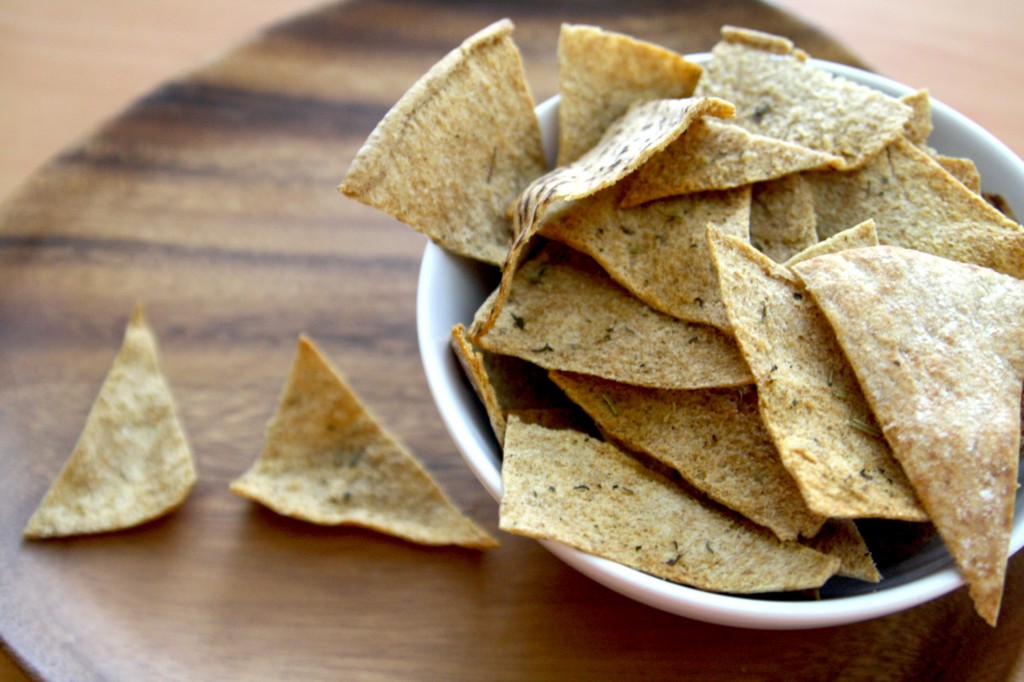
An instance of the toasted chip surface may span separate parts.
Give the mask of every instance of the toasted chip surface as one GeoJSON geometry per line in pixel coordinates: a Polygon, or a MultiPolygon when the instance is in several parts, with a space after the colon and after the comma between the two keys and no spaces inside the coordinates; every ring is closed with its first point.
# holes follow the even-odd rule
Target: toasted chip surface
{"type": "Polygon", "coordinates": [[[559,76],[559,132],[558,165],[564,165],[577,159],[597,143],[608,126],[625,113],[631,104],[657,99],[689,98],[702,71],[700,66],[665,48],[627,35],[602,29],[594,26],[563,24],[560,31],[557,55],[559,76]]]}
{"type": "Polygon", "coordinates": [[[825,554],[837,557],[841,563],[837,573],[839,575],[874,583],[880,582],[881,577],[870,550],[854,521],[847,519],[830,519],[818,534],[804,543],[825,554]]]}
{"type": "MultiPolygon", "coordinates": [[[[733,339],[714,327],[686,322],[652,309],[611,279],[591,258],[553,241],[519,269],[508,302],[493,328],[475,342],[491,352],[521,357],[547,369],[573,371],[640,385],[668,388],[688,388],[747,385],[753,380],[733,339]]],[[[477,317],[488,314],[489,304],[485,301],[477,317]]]]}
{"type": "Polygon", "coordinates": [[[995,624],[1001,600],[1016,493],[1020,435],[1021,391],[1024,373],[1024,282],[989,270],[907,249],[883,246],[845,251],[812,259],[794,267],[825,313],[854,369],[884,433],[969,586],[976,609],[987,622],[995,624]]]}
{"type": "Polygon", "coordinates": [[[811,172],[806,175],[814,192],[818,236],[824,239],[838,231],[870,218],[876,222],[880,243],[918,250],[955,260],[982,265],[1017,277],[1024,277],[1024,229],[954,178],[925,153],[902,138],[891,145],[867,166],[854,172],[811,172]]]}
{"type": "Polygon", "coordinates": [[[607,129],[599,142],[573,163],[557,168],[531,183],[522,193],[516,203],[513,216],[514,239],[502,270],[502,276],[497,295],[493,297],[489,314],[474,323],[471,334],[474,338],[485,333],[494,323],[509,294],[512,281],[529,245],[539,228],[541,218],[550,205],[557,201],[573,201],[585,198],[613,185],[628,175],[681,134],[695,120],[702,116],[731,117],[734,113],[734,105],[716,98],[656,99],[635,105],[607,129]]]}
{"type": "Polygon", "coordinates": [[[783,265],[790,268],[797,263],[814,257],[847,249],[880,245],[874,220],[869,219],[846,230],[841,231],[822,241],[816,243],[791,256],[783,265]]]}
{"type": "Polygon", "coordinates": [[[193,456],[166,380],[159,367],[157,341],[145,319],[142,307],[138,305],[126,329],[123,342],[92,406],[76,446],[24,529],[24,536],[31,538],[49,538],[120,530],[158,518],[180,505],[186,498],[196,480],[193,456]]]}
{"type": "Polygon", "coordinates": [[[302,337],[275,415],[268,424],[264,449],[252,466],[229,486],[232,492],[262,504],[283,515],[322,525],[357,525],[426,545],[460,545],[478,550],[496,546],[496,540],[459,510],[416,457],[376,420],[359,401],[357,396],[308,338],[302,337]]]}
{"type": "MultiPolygon", "coordinates": [[[[619,184],[553,212],[542,224],[541,235],[565,243],[595,259],[614,279],[651,307],[679,319],[711,325],[727,331],[729,324],[720,300],[717,280],[707,251],[705,233],[709,222],[726,233],[747,238],[750,220],[750,187],[720,192],[697,193],[648,203],[629,210],[618,206],[623,189],[619,184]]],[[[813,219],[813,206],[809,201],[808,206],[813,219]]]]}
{"type": "Polygon", "coordinates": [[[693,192],[729,189],[774,179],[805,170],[829,167],[839,162],[837,157],[782,140],[752,133],[735,123],[703,119],[695,122],[663,151],[655,155],[635,172],[627,181],[629,189],[622,202],[625,207],[636,206],[651,200],[693,192]]]}
{"type": "Polygon", "coordinates": [[[777,451],[762,423],[754,390],[665,390],[644,388],[582,375],[555,372],[551,378],[577,403],[588,412],[604,433],[633,451],[644,452],[676,470],[694,487],[720,503],[770,530],[783,540],[814,536],[826,521],[825,517],[810,511],[791,476],[782,464],[777,451]]]}
{"type": "Polygon", "coordinates": [[[709,240],[722,288],[722,296],[742,352],[751,369],[757,385],[761,415],[786,467],[795,479],[809,507],[823,516],[848,518],[873,517],[923,521],[925,514],[907,478],[875,425],[870,408],[828,322],[795,276],[742,241],[709,231],[709,240]]]}
{"type": "Polygon", "coordinates": [[[769,532],[689,493],[669,479],[649,469],[614,446],[572,431],[546,429],[511,420],[508,426],[502,476],[504,492],[500,508],[500,527],[508,532],[557,541],[662,578],[710,590],[739,593],[751,593],[817,587],[836,571],[840,562],[796,543],[783,543],[769,532]]]}
{"type": "Polygon", "coordinates": [[[912,113],[909,106],[876,90],[830,74],[807,61],[805,53],[793,49],[792,42],[779,37],[748,30],[728,27],[723,30],[723,39],[712,49],[712,56],[696,89],[695,94],[720,97],[735,104],[737,108],[736,123],[753,133],[784,140],[842,158],[841,168],[855,168],[864,164],[900,135],[912,113]]]}
{"type": "Polygon", "coordinates": [[[758,183],[752,187],[749,234],[750,242],[759,250],[777,262],[784,262],[798,252],[811,247],[818,242],[815,220],[813,194],[803,175],[798,172],[775,180],[758,183]]]}
{"type": "Polygon", "coordinates": [[[534,103],[524,76],[519,52],[512,39],[513,23],[504,19],[484,28],[442,59],[415,83],[374,129],[351,164],[339,188],[344,194],[392,215],[456,254],[499,265],[504,261],[513,236],[507,208],[522,189],[546,170],[534,103]]]}

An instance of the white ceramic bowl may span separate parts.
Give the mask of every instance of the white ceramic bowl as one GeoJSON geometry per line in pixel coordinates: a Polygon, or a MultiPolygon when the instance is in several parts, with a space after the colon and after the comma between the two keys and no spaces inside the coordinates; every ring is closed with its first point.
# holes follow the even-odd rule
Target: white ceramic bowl
{"type": "MultiPolygon", "coordinates": [[[[913,607],[957,589],[964,583],[938,538],[913,557],[898,564],[882,568],[883,580],[877,585],[839,578],[828,581],[818,601],[798,601],[711,593],[662,580],[604,559],[592,556],[555,542],[541,543],[556,556],[589,577],[630,598],[665,611],[712,623],[760,629],[794,629],[832,626],[871,619],[913,607]]],[[[499,281],[497,270],[450,254],[430,243],[422,258],[416,305],[418,340],[427,380],[445,425],[469,467],[496,501],[501,498],[500,450],[483,409],[449,347],[449,331],[456,322],[469,323],[478,307],[499,281]]],[[[1024,215],[1024,162],[989,133],[951,108],[932,100],[933,130],[929,144],[944,154],[972,158],[980,169],[985,191],[1003,195],[1017,216],[1024,215]]],[[[897,97],[912,92],[911,88],[874,74],[835,63],[811,60],[822,68],[897,97]]],[[[537,107],[549,162],[554,157],[557,146],[557,96],[537,107]]],[[[1011,545],[1011,554],[1024,545],[1024,497],[1018,495],[1011,545]]],[[[708,55],[690,55],[696,61],[706,61],[708,55]]]]}

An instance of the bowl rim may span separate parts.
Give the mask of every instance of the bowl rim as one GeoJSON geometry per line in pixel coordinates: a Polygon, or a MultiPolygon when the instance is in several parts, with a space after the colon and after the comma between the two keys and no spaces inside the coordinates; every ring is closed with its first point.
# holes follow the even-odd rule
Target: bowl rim
{"type": "MultiPolygon", "coordinates": [[[[662,579],[551,540],[537,540],[553,555],[595,581],[636,601],[670,613],[716,624],[757,629],[788,630],[837,626],[886,616],[930,601],[963,586],[965,582],[945,553],[945,566],[934,571],[926,565],[901,577],[901,581],[852,595],[843,595],[815,601],[784,601],[710,592],[662,579]]],[[[502,488],[498,448],[481,405],[467,382],[449,344],[450,324],[440,324],[428,312],[431,308],[431,282],[437,273],[461,266],[460,276],[476,276],[462,271],[486,267],[447,252],[432,242],[427,243],[423,254],[417,286],[416,307],[419,350],[429,389],[446,429],[466,463],[489,494],[500,504],[502,488]],[[465,391],[476,404],[476,412],[464,410],[465,391]]],[[[988,191],[1006,194],[1014,187],[1024,187],[1024,162],[998,139],[966,116],[931,97],[932,115],[936,148],[949,155],[966,155],[955,137],[942,136],[947,128],[962,129],[972,141],[968,146],[986,148],[985,162],[976,159],[988,191]],[[984,166],[1006,166],[1016,172],[1008,174],[985,173],[984,166]]],[[[876,73],[825,60],[809,59],[809,64],[897,97],[916,92],[913,88],[876,73]]],[[[1024,495],[1018,494],[1010,544],[1010,557],[1024,545],[1024,520],[1021,516],[1024,495]]],[[[542,127],[542,135],[550,167],[557,147],[557,124],[542,127]]],[[[536,105],[537,117],[557,120],[558,94],[536,105]]],[[[710,59],[710,52],[685,55],[699,64],[710,59]]]]}

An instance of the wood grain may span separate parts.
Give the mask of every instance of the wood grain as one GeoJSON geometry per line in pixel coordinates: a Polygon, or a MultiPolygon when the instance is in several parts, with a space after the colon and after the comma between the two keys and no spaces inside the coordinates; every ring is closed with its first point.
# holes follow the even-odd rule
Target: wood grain
{"type": "Polygon", "coordinates": [[[689,52],[708,50],[724,22],[787,34],[815,56],[857,64],[857,59],[821,33],[766,5],[752,1],[648,2],[638,14],[611,0],[551,3],[486,1],[366,0],[329,5],[276,27],[148,94],[92,136],[48,163],[0,208],[0,482],[0,634],[8,651],[31,675],[46,679],[623,679],[935,679],[944,674],[1003,680],[1017,660],[1024,618],[1021,558],[1012,562],[1001,626],[992,631],[975,616],[963,590],[908,612],[858,625],[811,632],[759,632],[706,625],[640,606],[574,573],[532,541],[503,535],[501,548],[489,553],[423,548],[357,529],[320,529],[284,519],[227,493],[227,484],[256,457],[299,333],[312,335],[374,411],[418,454],[466,512],[496,532],[496,506],[463,465],[439,420],[420,368],[414,328],[414,297],[423,238],[388,217],[338,196],[335,187],[355,151],[380,117],[416,78],[467,35],[503,15],[512,17],[534,94],[540,100],[556,91],[554,49],[561,20],[599,24],[689,52]],[[163,350],[163,365],[197,456],[201,481],[183,508],[161,521],[127,532],[58,542],[24,543],[20,530],[73,445],[135,301],[144,301],[163,350]]]}

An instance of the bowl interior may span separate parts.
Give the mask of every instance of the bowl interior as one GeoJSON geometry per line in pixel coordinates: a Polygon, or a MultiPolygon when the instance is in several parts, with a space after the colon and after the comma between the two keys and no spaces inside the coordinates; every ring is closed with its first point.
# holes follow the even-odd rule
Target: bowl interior
{"type": "MultiPolygon", "coordinates": [[[[865,620],[906,609],[952,591],[964,583],[938,538],[907,560],[880,568],[884,580],[876,584],[835,577],[823,587],[819,601],[796,601],[784,595],[739,596],[715,594],[672,583],[553,542],[542,542],[552,553],[581,572],[628,597],[669,612],[714,623],[753,628],[790,629],[828,626],[865,620]]],[[[444,423],[464,459],[492,498],[499,501],[502,493],[500,447],[492,433],[487,416],[449,346],[449,331],[458,322],[469,324],[481,303],[498,284],[498,269],[450,254],[432,243],[425,248],[420,271],[416,304],[419,347],[428,383],[444,423]]],[[[933,132],[928,144],[946,155],[971,158],[980,170],[985,191],[1002,194],[1016,215],[1024,215],[1024,164],[1014,153],[976,124],[940,102],[932,101],[933,132]]],[[[913,89],[877,75],[835,63],[811,60],[821,68],[897,97],[910,93],[913,89]]],[[[546,156],[551,166],[557,149],[557,96],[537,106],[546,156]]],[[[1024,546],[1024,496],[1018,495],[1011,544],[1011,555],[1024,546]]],[[[708,54],[689,56],[697,62],[706,61],[708,54]]]]}

